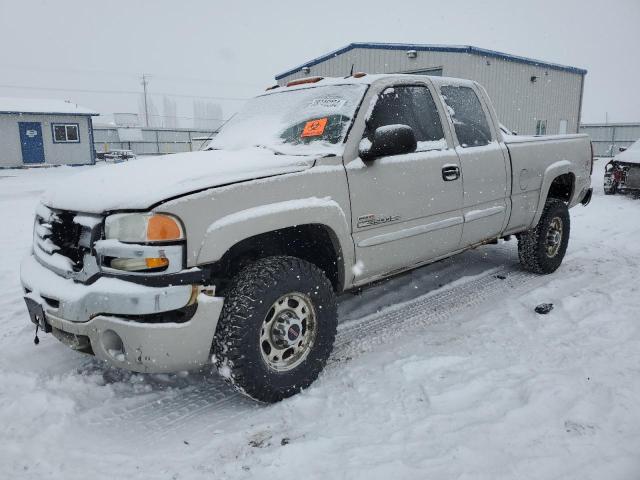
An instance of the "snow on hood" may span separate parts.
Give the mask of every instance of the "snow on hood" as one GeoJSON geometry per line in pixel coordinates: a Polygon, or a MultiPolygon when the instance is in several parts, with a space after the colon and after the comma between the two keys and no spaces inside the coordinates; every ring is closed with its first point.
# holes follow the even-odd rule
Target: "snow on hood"
{"type": "Polygon", "coordinates": [[[629,163],[640,164],[640,141],[638,141],[633,144],[626,150],[618,154],[614,158],[614,160],[622,162],[629,163]]]}
{"type": "Polygon", "coordinates": [[[87,171],[74,175],[45,193],[41,200],[46,205],[53,208],[91,213],[101,213],[106,211],[122,209],[145,209],[163,200],[200,190],[246,180],[299,171],[311,167],[317,157],[278,155],[266,149],[254,148],[234,151],[215,150],[150,157],[123,163],[94,167],[87,171]]]}

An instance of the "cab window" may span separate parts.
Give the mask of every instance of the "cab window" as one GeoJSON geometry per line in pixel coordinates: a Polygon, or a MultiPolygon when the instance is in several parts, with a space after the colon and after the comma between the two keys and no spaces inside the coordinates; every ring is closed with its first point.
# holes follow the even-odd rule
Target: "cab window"
{"type": "Polygon", "coordinates": [[[373,141],[373,136],[376,129],[383,126],[401,124],[409,126],[413,129],[418,145],[417,151],[432,149],[436,146],[440,148],[446,148],[442,126],[436,105],[428,88],[423,86],[397,86],[384,90],[379,96],[371,114],[367,121],[365,136],[369,141],[373,141]]]}
{"type": "Polygon", "coordinates": [[[488,145],[492,140],[491,130],[482,106],[475,92],[470,87],[442,86],[441,92],[453,122],[457,138],[460,144],[464,148],[488,145]]]}

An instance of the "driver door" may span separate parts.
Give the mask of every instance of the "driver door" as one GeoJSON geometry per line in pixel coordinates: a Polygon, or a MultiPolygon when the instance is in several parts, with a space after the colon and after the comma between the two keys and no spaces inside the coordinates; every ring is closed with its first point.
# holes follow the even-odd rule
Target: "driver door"
{"type": "Polygon", "coordinates": [[[400,85],[385,88],[379,95],[368,119],[361,145],[365,148],[371,144],[375,130],[380,127],[401,124],[411,126],[419,143],[415,152],[380,157],[366,161],[356,158],[346,165],[352,208],[352,229],[356,252],[355,283],[362,283],[445,255],[457,249],[461,239],[463,219],[461,208],[463,196],[459,159],[443,126],[444,113],[435,100],[427,83],[400,85]]]}

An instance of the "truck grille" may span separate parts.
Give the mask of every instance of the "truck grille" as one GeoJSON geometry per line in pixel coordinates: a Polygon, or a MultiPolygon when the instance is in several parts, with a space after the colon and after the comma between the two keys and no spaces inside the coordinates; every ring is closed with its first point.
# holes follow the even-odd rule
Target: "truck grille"
{"type": "Polygon", "coordinates": [[[84,250],[79,244],[80,237],[82,233],[83,227],[73,222],[74,215],[68,212],[64,212],[57,215],[56,219],[51,222],[51,233],[50,238],[52,242],[59,248],[58,253],[68,258],[72,261],[73,265],[75,271],[79,271],[82,267],[82,262],[84,254],[84,250]]]}
{"type": "Polygon", "coordinates": [[[37,211],[34,229],[34,253],[42,263],[58,273],[67,276],[72,276],[76,272],[83,270],[85,254],[90,254],[93,240],[97,238],[97,230],[101,224],[99,217],[88,216],[66,211],[56,211],[40,206],[37,211]]]}

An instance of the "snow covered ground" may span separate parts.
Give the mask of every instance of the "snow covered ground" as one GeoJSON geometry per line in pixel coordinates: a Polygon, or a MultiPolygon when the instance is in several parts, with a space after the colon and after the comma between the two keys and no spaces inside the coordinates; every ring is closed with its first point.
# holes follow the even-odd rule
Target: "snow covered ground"
{"type": "Polygon", "coordinates": [[[327,369],[308,391],[273,406],[258,405],[231,391],[214,375],[140,375],[113,370],[87,356],[72,352],[47,334],[36,348],[18,282],[19,260],[30,248],[33,209],[42,190],[78,170],[66,168],[0,172],[0,478],[131,479],[252,478],[271,476],[343,479],[640,479],[640,201],[630,196],[604,197],[601,187],[604,162],[599,161],[594,172],[595,195],[591,206],[573,208],[570,245],[563,266],[554,274],[543,278],[519,270],[515,241],[484,247],[402,276],[340,299],[341,322],[336,350],[327,369]],[[534,314],[535,305],[546,302],[556,305],[549,315],[534,314]]]}

